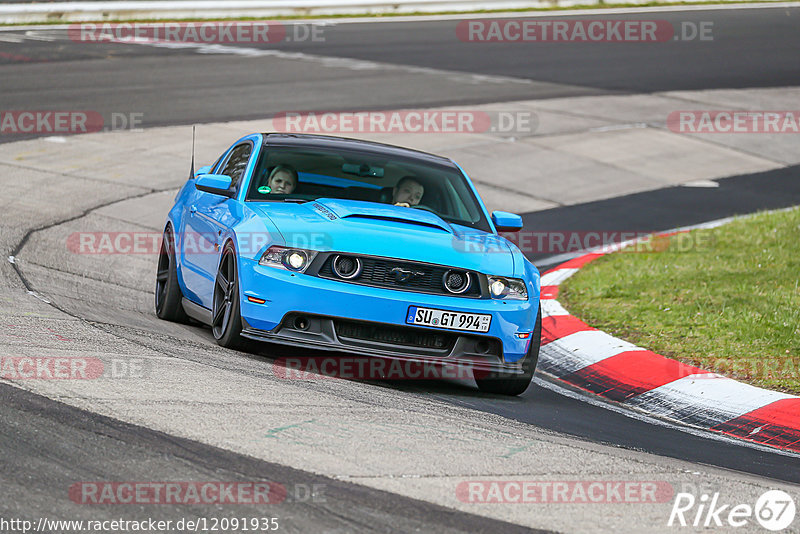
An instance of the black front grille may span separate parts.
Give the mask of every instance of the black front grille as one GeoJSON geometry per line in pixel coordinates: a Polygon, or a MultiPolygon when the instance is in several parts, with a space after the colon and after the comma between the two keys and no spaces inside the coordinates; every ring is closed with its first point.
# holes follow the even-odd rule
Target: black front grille
{"type": "MultiPolygon", "coordinates": [[[[346,281],[365,285],[437,294],[452,295],[445,288],[443,282],[444,276],[451,268],[426,264],[391,260],[366,256],[358,256],[362,263],[362,271],[356,278],[346,281]],[[399,269],[413,273],[406,281],[398,281],[396,276],[392,274],[392,269],[399,269]]],[[[471,287],[460,296],[481,297],[480,285],[477,274],[471,271],[471,287]]],[[[326,259],[318,273],[320,277],[335,279],[341,279],[332,271],[332,262],[334,255],[326,259]]],[[[401,272],[400,279],[404,278],[401,272]]]]}
{"type": "Polygon", "coordinates": [[[334,325],[338,337],[397,345],[425,348],[446,351],[450,351],[455,343],[456,336],[451,334],[438,332],[430,332],[413,328],[395,327],[377,324],[353,322],[349,321],[335,320],[334,325]]]}

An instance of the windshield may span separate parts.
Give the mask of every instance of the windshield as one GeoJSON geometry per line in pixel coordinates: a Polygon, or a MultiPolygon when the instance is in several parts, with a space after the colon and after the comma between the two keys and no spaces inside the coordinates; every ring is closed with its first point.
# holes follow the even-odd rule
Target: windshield
{"type": "Polygon", "coordinates": [[[351,151],[309,148],[264,147],[257,165],[246,196],[247,201],[307,201],[322,198],[332,198],[385,204],[432,212],[448,222],[476,228],[488,232],[490,228],[476,198],[463,175],[456,169],[416,160],[351,151]]]}

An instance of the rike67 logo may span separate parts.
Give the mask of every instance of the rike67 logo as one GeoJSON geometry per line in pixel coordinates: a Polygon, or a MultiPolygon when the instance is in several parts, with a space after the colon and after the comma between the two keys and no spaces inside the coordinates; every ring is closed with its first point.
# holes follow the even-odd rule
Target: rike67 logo
{"type": "Polygon", "coordinates": [[[726,529],[752,526],[754,520],[763,528],[775,532],[783,530],[790,526],[795,519],[796,509],[794,501],[788,493],[780,490],[770,490],[761,495],[753,507],[749,504],[733,504],[722,501],[718,492],[711,494],[703,493],[698,499],[693,494],[680,492],[676,495],[667,525],[683,527],[722,527],[726,529]]]}

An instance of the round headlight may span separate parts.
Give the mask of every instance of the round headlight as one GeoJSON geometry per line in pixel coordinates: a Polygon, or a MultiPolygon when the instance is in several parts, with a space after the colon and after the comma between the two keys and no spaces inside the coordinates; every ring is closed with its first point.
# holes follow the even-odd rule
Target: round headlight
{"type": "Polygon", "coordinates": [[[493,295],[497,297],[502,295],[506,288],[506,284],[501,280],[497,279],[498,280],[493,281],[490,286],[490,290],[493,295]]]}
{"type": "Polygon", "coordinates": [[[290,268],[295,270],[299,270],[304,267],[307,260],[306,256],[303,252],[293,251],[286,256],[286,262],[290,268]]]}

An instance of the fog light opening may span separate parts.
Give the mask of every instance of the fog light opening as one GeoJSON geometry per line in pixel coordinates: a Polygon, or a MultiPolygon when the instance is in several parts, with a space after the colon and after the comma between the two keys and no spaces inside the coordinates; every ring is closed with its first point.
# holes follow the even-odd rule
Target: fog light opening
{"type": "Polygon", "coordinates": [[[304,331],[308,329],[309,325],[309,319],[303,316],[299,316],[294,319],[293,325],[295,329],[304,331]]]}
{"type": "Polygon", "coordinates": [[[363,267],[361,260],[356,257],[338,255],[334,257],[332,264],[332,269],[337,276],[345,280],[349,280],[359,277],[363,267]]]}
{"type": "Polygon", "coordinates": [[[476,352],[481,354],[485,354],[489,352],[490,348],[490,345],[488,341],[483,340],[476,342],[475,348],[476,352]]]}
{"type": "Polygon", "coordinates": [[[461,294],[465,292],[470,288],[471,282],[471,277],[469,272],[454,270],[448,270],[443,276],[442,282],[447,291],[453,294],[461,294]]]}

